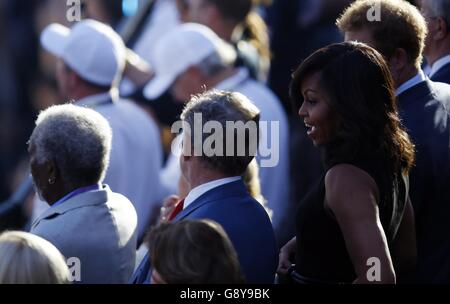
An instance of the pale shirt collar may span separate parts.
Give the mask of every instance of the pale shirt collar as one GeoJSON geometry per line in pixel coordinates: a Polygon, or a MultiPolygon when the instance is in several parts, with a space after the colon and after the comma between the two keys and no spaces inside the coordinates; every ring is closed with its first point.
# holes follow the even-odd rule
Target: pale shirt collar
{"type": "Polygon", "coordinates": [[[426,64],[422,66],[422,69],[425,75],[427,75],[427,77],[430,77],[430,75],[432,67],[430,65],[426,64]]]}
{"type": "Polygon", "coordinates": [[[419,70],[419,72],[417,75],[405,82],[397,88],[396,92],[396,96],[398,96],[402,93],[420,83],[428,79],[422,70],[419,70]]]}
{"type": "Polygon", "coordinates": [[[106,103],[110,101],[116,100],[118,98],[118,94],[116,91],[112,90],[111,91],[103,93],[93,95],[82,98],[74,102],[74,105],[79,106],[84,106],[86,107],[93,108],[97,106],[106,102],[106,103]]]}
{"type": "Polygon", "coordinates": [[[241,179],[240,175],[235,177],[231,177],[215,180],[198,186],[191,190],[187,196],[184,201],[183,209],[184,209],[196,200],[202,195],[207,192],[215,188],[223,185],[229,183],[237,181],[241,179]]]}
{"type": "Polygon", "coordinates": [[[235,88],[245,81],[249,78],[249,73],[247,69],[245,68],[238,68],[236,73],[230,77],[224,80],[215,86],[215,89],[219,90],[230,91],[235,91],[235,88]]]}
{"type": "Polygon", "coordinates": [[[439,59],[432,65],[430,73],[428,74],[430,78],[431,77],[435,74],[442,68],[449,63],[450,63],[450,55],[447,55],[439,59]]]}

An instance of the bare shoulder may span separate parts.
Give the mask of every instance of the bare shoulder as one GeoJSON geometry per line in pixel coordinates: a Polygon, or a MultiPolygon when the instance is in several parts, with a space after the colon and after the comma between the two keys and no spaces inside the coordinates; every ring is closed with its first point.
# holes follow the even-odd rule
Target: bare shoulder
{"type": "Polygon", "coordinates": [[[357,199],[358,200],[364,199],[375,200],[379,197],[378,192],[378,188],[373,178],[365,171],[351,164],[338,164],[328,170],[325,177],[326,201],[327,205],[333,209],[333,205],[338,205],[342,203],[357,199]]]}
{"type": "Polygon", "coordinates": [[[344,164],[338,164],[330,168],[327,172],[325,178],[325,182],[330,184],[334,184],[338,183],[342,185],[342,186],[347,185],[352,185],[375,184],[375,182],[371,176],[365,171],[356,166],[351,164],[347,164],[343,163],[344,164]]]}

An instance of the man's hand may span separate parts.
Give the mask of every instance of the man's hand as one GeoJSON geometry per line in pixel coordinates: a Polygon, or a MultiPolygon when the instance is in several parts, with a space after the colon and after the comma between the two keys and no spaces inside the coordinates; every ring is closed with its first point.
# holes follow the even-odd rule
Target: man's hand
{"type": "Polygon", "coordinates": [[[173,211],[176,205],[180,200],[180,197],[175,195],[171,195],[164,200],[162,205],[159,219],[159,223],[166,222],[167,222],[170,215],[173,211]]]}

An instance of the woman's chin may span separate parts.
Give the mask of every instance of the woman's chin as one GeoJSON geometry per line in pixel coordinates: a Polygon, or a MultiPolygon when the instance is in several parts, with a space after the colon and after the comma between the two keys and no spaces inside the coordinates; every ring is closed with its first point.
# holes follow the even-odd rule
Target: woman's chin
{"type": "Polygon", "coordinates": [[[314,147],[319,148],[323,147],[326,143],[322,140],[315,139],[311,139],[314,146],[314,147]]]}

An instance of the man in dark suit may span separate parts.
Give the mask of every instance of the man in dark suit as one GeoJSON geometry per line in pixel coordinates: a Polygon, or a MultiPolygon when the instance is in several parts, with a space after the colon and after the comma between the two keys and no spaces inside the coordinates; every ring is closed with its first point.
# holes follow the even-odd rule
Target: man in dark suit
{"type": "MultiPolygon", "coordinates": [[[[179,221],[185,219],[211,219],[222,225],[234,245],[247,282],[252,283],[273,283],[278,259],[277,247],[271,222],[265,210],[247,191],[241,177],[256,153],[258,141],[259,110],[243,95],[239,93],[213,91],[195,97],[187,104],[181,116],[183,125],[183,151],[180,157],[181,170],[190,190],[186,198],[177,205],[172,215],[173,221],[179,221]]],[[[133,283],[148,282],[151,265],[148,253],[135,273],[133,283]]]]}
{"type": "Polygon", "coordinates": [[[450,257],[449,253],[450,243],[450,188],[446,184],[450,178],[450,127],[449,123],[450,95],[450,86],[446,84],[430,81],[420,68],[427,28],[425,20],[417,9],[406,1],[378,0],[355,1],[337,21],[337,25],[344,34],[346,40],[356,40],[367,43],[382,53],[389,65],[396,85],[399,113],[403,123],[416,147],[416,164],[410,174],[410,195],[415,211],[418,253],[416,277],[418,281],[430,283],[435,282],[450,283],[450,257]]]}
{"type": "Polygon", "coordinates": [[[431,68],[429,75],[432,81],[442,82],[450,84],[450,13],[450,0],[421,0],[420,2],[421,12],[427,23],[428,32],[425,44],[424,54],[428,64],[431,68]]]}

